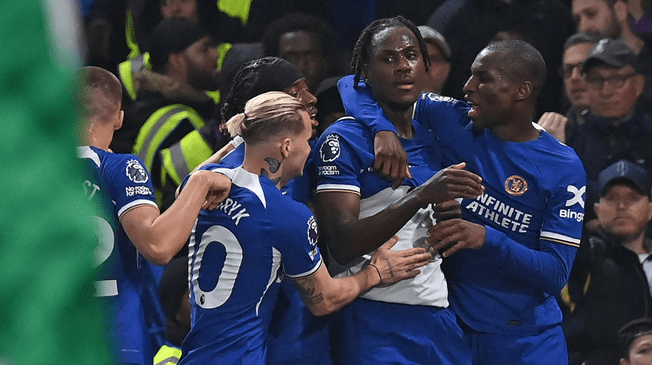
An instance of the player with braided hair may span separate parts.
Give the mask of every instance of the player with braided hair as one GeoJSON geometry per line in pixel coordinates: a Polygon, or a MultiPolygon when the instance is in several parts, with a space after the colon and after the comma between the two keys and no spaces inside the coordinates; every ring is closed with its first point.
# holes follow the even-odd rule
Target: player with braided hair
{"type": "MultiPolygon", "coordinates": [[[[395,189],[373,171],[374,159],[374,131],[365,124],[351,117],[344,117],[326,129],[318,141],[313,157],[318,173],[316,204],[321,233],[333,257],[330,269],[340,277],[350,276],[363,269],[376,249],[390,236],[399,235],[398,249],[422,246],[428,229],[434,223],[431,203],[439,204],[460,197],[474,198],[483,191],[480,177],[463,169],[464,163],[442,170],[441,155],[431,147],[438,143],[427,130],[412,118],[415,103],[422,89],[419,82],[424,78],[428,61],[427,49],[417,28],[409,21],[401,17],[373,21],[362,33],[355,47],[352,64],[358,87],[372,90],[376,106],[386,112],[400,139],[398,145],[405,147],[412,175],[395,189]]],[[[372,289],[340,311],[340,315],[332,324],[333,337],[340,341],[332,347],[337,351],[334,357],[339,364],[471,364],[471,350],[463,331],[457,323],[455,315],[448,307],[448,293],[446,280],[440,267],[442,260],[438,255],[414,279],[372,289]]]]}
{"type": "Polygon", "coordinates": [[[423,59],[425,71],[428,72],[431,64],[425,41],[417,27],[409,20],[401,16],[397,16],[392,18],[385,18],[375,21],[363,30],[356,43],[352,55],[351,68],[354,73],[354,87],[358,86],[362,72],[363,65],[369,63],[369,51],[373,36],[380,31],[388,28],[401,26],[409,29],[411,33],[415,36],[418,43],[418,47],[423,59]]]}

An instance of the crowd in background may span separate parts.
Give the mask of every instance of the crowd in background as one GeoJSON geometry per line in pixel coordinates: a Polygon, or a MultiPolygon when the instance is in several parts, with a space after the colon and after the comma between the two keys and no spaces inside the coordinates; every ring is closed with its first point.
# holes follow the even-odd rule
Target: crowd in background
{"type": "MultiPolygon", "coordinates": [[[[373,20],[401,15],[417,25],[429,57],[429,69],[421,81],[420,90],[464,100],[475,58],[489,43],[506,40],[522,40],[537,48],[545,62],[547,76],[530,117],[559,141],[571,147],[580,158],[587,176],[586,191],[579,192],[585,209],[582,239],[567,285],[555,296],[564,314],[563,329],[567,341],[570,364],[596,364],[637,363],[625,354],[640,337],[652,334],[649,319],[652,315],[652,197],[652,2],[644,0],[414,0],[320,1],[132,0],[81,0],[85,36],[84,63],[111,71],[123,83],[122,105],[124,119],[109,145],[113,152],[137,155],[151,174],[156,203],[163,213],[172,205],[187,174],[216,153],[220,158],[243,143],[238,134],[224,126],[235,114],[244,113],[246,101],[263,92],[282,91],[301,100],[312,118],[313,141],[346,112],[336,85],[343,76],[359,73],[355,62],[359,35],[373,20]],[[279,63],[276,58],[285,60],[294,67],[279,63]]],[[[177,351],[190,326],[181,298],[187,298],[187,267],[181,264],[189,252],[184,246],[167,273],[162,267],[152,269],[154,280],[161,283],[161,304],[152,303],[156,314],[148,319],[156,349],[177,351]]],[[[292,198],[314,208],[315,177],[308,172],[301,177],[307,184],[292,181],[292,198]]],[[[293,290],[279,294],[291,303],[293,290]]],[[[327,336],[316,323],[316,336],[327,336]]]]}

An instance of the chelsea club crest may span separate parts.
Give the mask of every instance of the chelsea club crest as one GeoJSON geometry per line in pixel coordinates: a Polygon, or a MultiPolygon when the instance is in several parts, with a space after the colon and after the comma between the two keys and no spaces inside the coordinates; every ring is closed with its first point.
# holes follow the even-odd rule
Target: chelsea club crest
{"type": "Polygon", "coordinates": [[[505,189],[510,195],[519,196],[525,193],[528,189],[528,185],[527,181],[523,178],[517,175],[513,175],[506,179],[505,184],[505,189]]]}

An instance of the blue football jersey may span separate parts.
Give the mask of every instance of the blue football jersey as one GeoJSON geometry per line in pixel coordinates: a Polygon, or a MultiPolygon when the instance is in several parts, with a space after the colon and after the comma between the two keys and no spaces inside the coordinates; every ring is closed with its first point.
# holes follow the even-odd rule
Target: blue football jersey
{"type": "MultiPolygon", "coordinates": [[[[123,363],[150,364],[156,349],[151,340],[146,318],[144,301],[140,294],[147,291],[146,285],[153,285],[150,264],[138,253],[119,223],[119,217],[129,209],[144,204],[148,204],[156,207],[151,180],[141,161],[135,155],[110,153],[94,147],[83,146],[76,149],[86,170],[84,188],[90,200],[97,199],[105,215],[94,217],[98,234],[97,262],[101,277],[96,282],[96,294],[107,317],[109,326],[108,332],[109,340],[119,351],[118,360],[123,363]]],[[[150,298],[155,302],[159,298],[150,298]]]]}
{"type": "MultiPolygon", "coordinates": [[[[296,201],[308,204],[313,190],[314,190],[313,182],[315,181],[312,154],[307,159],[304,169],[303,175],[294,178],[281,188],[281,192],[296,201]]],[[[237,167],[243,164],[246,146],[242,137],[236,136],[231,142],[236,148],[221,159],[219,164],[224,167],[237,167]]],[[[314,150],[316,139],[310,140],[310,145],[314,150]]]]}
{"type": "Polygon", "coordinates": [[[306,206],[283,195],[268,178],[250,173],[240,167],[225,168],[220,165],[208,165],[201,168],[221,172],[232,179],[230,195],[212,211],[202,210],[190,239],[189,252],[189,272],[192,327],[183,344],[184,357],[180,364],[266,364],[266,344],[270,320],[279,289],[279,275],[283,274],[289,277],[302,277],[315,273],[322,261],[317,244],[318,234],[315,220],[310,210],[306,206]]]}
{"type": "Polygon", "coordinates": [[[443,152],[444,164],[466,162],[468,170],[482,176],[485,193],[475,199],[465,199],[462,203],[464,219],[484,225],[487,231],[484,247],[479,250],[463,250],[446,259],[444,267],[449,283],[452,307],[465,323],[481,332],[512,334],[526,334],[539,333],[542,329],[561,322],[562,316],[554,297],[567,280],[582,233],[586,179],[582,163],[571,148],[559,142],[541,128],[534,124],[540,132],[539,138],[526,142],[512,142],[499,139],[487,129],[475,131],[467,114],[470,107],[463,102],[433,94],[423,94],[417,104],[415,118],[424,122],[438,140],[443,152]]]}
{"type": "MultiPolygon", "coordinates": [[[[520,143],[501,140],[487,130],[474,130],[468,114],[470,108],[465,102],[434,94],[422,94],[416,104],[414,117],[437,138],[444,166],[466,161],[468,170],[482,176],[485,194],[475,199],[462,200],[463,219],[484,225],[486,229],[485,243],[480,250],[463,250],[446,259],[442,266],[449,282],[451,306],[462,320],[476,331],[512,335],[530,335],[539,333],[562,320],[561,312],[554,297],[566,283],[582,233],[586,184],[586,175],[581,161],[571,148],[559,142],[535,124],[541,135],[536,140],[520,143]]],[[[347,112],[365,121],[374,131],[395,129],[374,101],[369,88],[353,89],[353,78],[347,75],[338,85],[347,112]]]]}
{"type": "MultiPolygon", "coordinates": [[[[373,169],[374,159],[374,137],[370,129],[353,118],[345,117],[330,125],[319,139],[313,154],[318,176],[317,193],[332,191],[356,193],[360,195],[360,219],[376,214],[433,176],[441,167],[440,158],[434,137],[420,124],[413,121],[414,137],[410,139],[400,139],[407,154],[412,178],[404,181],[402,186],[397,189],[392,189],[393,182],[381,178],[373,169]]],[[[426,266],[421,268],[421,273],[415,277],[391,285],[376,287],[365,293],[360,297],[372,300],[397,303],[443,307],[448,307],[446,281],[440,268],[441,258],[435,258],[426,266]]],[[[434,224],[431,207],[418,211],[397,233],[399,240],[394,249],[404,249],[423,246],[427,230],[434,224]]],[[[332,273],[340,273],[337,277],[351,275],[361,270],[370,259],[373,253],[369,253],[351,263],[345,267],[341,267],[334,262],[330,263],[332,273]]]]}
{"type": "MultiPolygon", "coordinates": [[[[279,295],[270,323],[270,333],[268,339],[268,363],[273,364],[277,363],[286,364],[292,361],[299,363],[306,361],[315,362],[315,356],[322,353],[322,358],[330,358],[330,342],[328,330],[328,319],[315,317],[306,307],[294,285],[286,278],[281,284],[279,295]]],[[[312,182],[316,181],[312,164],[312,153],[307,160],[303,175],[293,179],[281,188],[281,192],[296,201],[307,204],[314,188],[312,182]]],[[[236,148],[224,157],[218,164],[222,167],[233,168],[241,166],[244,160],[246,146],[242,137],[236,136],[231,142],[236,148]]],[[[310,145],[314,148],[315,140],[311,140],[310,145]]]]}

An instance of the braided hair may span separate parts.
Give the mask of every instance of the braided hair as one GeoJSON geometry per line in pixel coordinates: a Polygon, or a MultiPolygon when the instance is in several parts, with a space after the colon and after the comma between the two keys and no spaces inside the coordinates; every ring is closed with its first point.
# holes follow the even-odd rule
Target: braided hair
{"type": "Polygon", "coordinates": [[[396,27],[404,27],[408,29],[414,34],[417,39],[424,62],[425,70],[429,72],[430,60],[425,41],[415,24],[409,20],[400,15],[395,17],[378,19],[369,24],[361,33],[355,45],[352,56],[351,64],[351,68],[354,73],[354,87],[357,87],[360,79],[363,65],[369,62],[369,50],[373,36],[377,33],[383,30],[396,27]]]}
{"type": "Polygon", "coordinates": [[[221,110],[222,124],[225,123],[235,115],[244,112],[247,101],[256,96],[269,91],[282,91],[303,76],[297,67],[285,60],[277,57],[265,57],[258,59],[249,61],[245,63],[239,68],[234,77],[231,89],[225,99],[221,110]]]}

